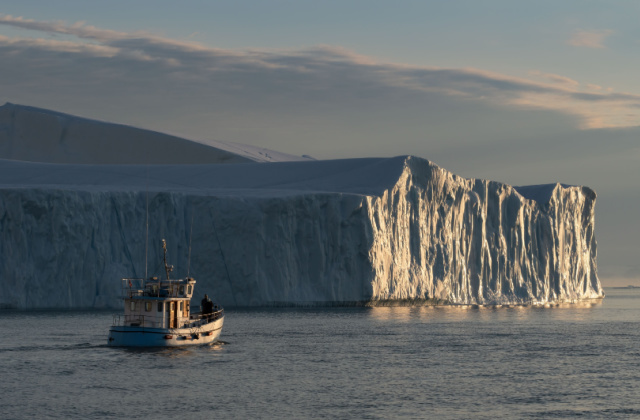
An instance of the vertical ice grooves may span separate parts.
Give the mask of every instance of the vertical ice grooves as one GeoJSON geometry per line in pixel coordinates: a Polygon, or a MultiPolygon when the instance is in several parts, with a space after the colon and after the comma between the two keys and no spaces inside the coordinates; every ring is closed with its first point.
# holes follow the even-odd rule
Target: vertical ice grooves
{"type": "Polygon", "coordinates": [[[375,282],[374,299],[401,299],[427,292],[428,296],[463,304],[545,303],[555,301],[570,301],[603,296],[603,292],[596,273],[596,243],[593,234],[595,193],[586,187],[552,186],[548,204],[526,199],[510,186],[489,181],[463,179],[419,159],[408,157],[406,170],[395,187],[380,199],[371,199],[370,217],[386,221],[373,226],[395,225],[395,229],[375,228],[372,263],[378,276],[375,282]],[[425,252],[425,258],[414,258],[417,231],[419,234],[420,250],[425,252]]]}

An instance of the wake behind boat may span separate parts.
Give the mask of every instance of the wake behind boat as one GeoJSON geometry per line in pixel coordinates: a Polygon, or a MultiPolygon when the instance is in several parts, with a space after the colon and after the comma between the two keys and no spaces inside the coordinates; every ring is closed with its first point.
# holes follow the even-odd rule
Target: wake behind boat
{"type": "Polygon", "coordinates": [[[205,294],[200,313],[190,313],[190,303],[193,296],[196,281],[189,277],[175,280],[169,279],[173,267],[167,264],[166,250],[166,242],[163,238],[162,243],[166,276],[166,280],[159,280],[157,276],[148,279],[130,278],[122,279],[122,297],[124,301],[124,316],[115,316],[113,326],[109,329],[108,346],[143,347],[165,347],[210,344],[220,337],[224,320],[224,310],[210,301],[205,294]]]}

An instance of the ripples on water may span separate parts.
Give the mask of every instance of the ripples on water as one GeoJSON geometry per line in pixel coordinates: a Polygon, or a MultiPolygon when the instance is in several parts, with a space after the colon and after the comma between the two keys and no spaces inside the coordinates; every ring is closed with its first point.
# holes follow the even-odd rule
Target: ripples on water
{"type": "Polygon", "coordinates": [[[228,310],[221,344],[199,348],[135,350],[108,348],[105,343],[112,312],[38,312],[0,311],[2,338],[0,342],[0,418],[179,418],[434,418],[640,418],[639,328],[640,290],[607,289],[607,299],[596,305],[570,305],[553,308],[461,308],[434,307],[228,310]]]}

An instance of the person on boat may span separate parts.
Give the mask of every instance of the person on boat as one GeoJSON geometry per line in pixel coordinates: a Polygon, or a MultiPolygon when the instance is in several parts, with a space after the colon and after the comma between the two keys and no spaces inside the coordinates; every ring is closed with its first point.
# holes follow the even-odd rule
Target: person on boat
{"type": "Polygon", "coordinates": [[[213,311],[213,303],[206,293],[204,297],[201,302],[202,310],[202,314],[204,315],[211,314],[213,311]]]}

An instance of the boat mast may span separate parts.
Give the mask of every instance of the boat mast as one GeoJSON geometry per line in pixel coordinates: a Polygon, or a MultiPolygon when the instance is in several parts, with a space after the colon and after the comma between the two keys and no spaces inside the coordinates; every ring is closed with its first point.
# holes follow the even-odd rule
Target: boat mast
{"type": "Polygon", "coordinates": [[[190,273],[190,263],[191,249],[192,239],[193,227],[194,217],[195,213],[192,213],[192,217],[191,224],[189,240],[189,244],[188,261],[187,278],[188,280],[190,273]]]}
{"type": "Polygon", "coordinates": [[[148,174],[148,163],[145,168],[145,186],[146,194],[145,192],[146,206],[146,227],[145,250],[145,273],[144,282],[148,281],[148,252],[149,230],[149,197],[148,174]]]}
{"type": "Polygon", "coordinates": [[[148,190],[146,193],[146,228],[145,249],[145,283],[148,278],[148,252],[149,230],[149,207],[148,190]]]}

